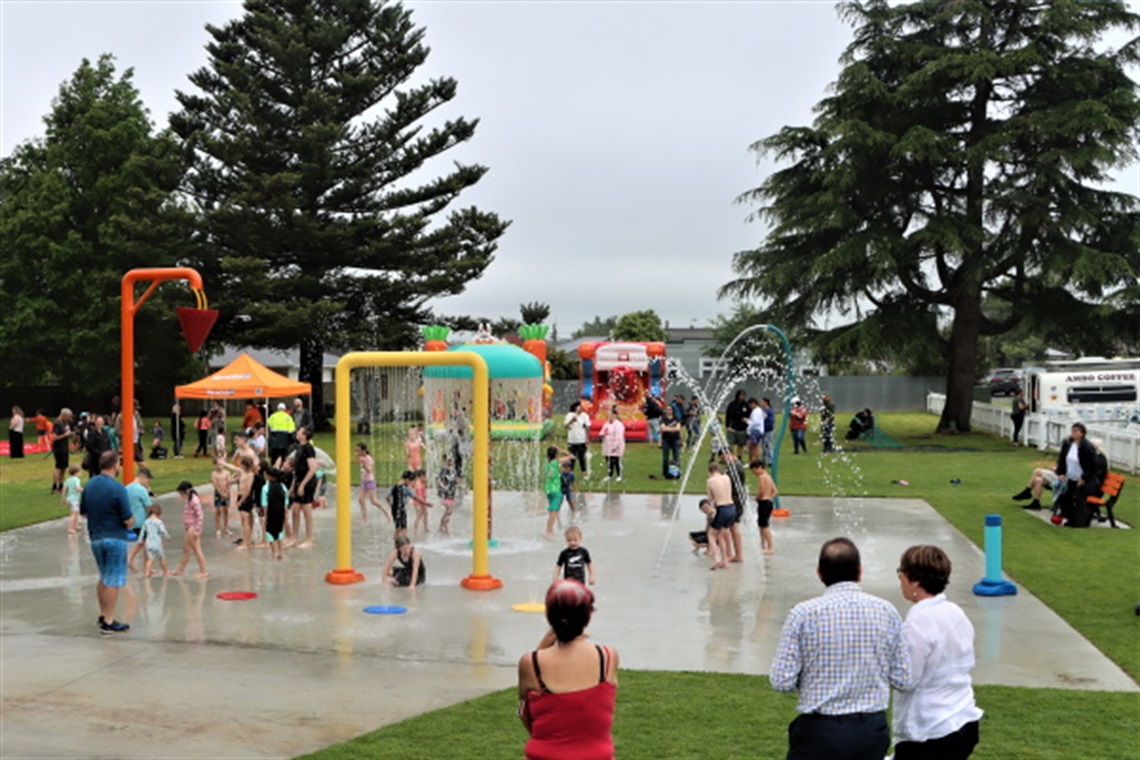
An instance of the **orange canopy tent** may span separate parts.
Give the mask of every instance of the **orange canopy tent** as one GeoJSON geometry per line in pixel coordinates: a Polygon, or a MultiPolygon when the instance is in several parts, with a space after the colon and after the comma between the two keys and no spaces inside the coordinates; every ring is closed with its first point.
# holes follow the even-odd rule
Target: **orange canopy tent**
{"type": "Polygon", "coordinates": [[[311,395],[311,384],[294,380],[269,369],[244,352],[224,368],[196,382],[176,387],[175,394],[177,399],[275,398],[293,395],[311,395]]]}

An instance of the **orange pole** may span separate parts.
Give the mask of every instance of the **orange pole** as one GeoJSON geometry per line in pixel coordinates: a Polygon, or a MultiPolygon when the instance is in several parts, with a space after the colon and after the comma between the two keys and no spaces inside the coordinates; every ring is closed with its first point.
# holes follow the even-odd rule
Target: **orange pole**
{"type": "Polygon", "coordinates": [[[134,479],[134,315],[160,282],[174,280],[186,280],[191,288],[203,290],[201,275],[192,268],[181,267],[176,268],[147,268],[130,270],[123,277],[121,283],[121,393],[122,445],[129,454],[123,457],[122,477],[126,484],[134,479]],[[135,283],[150,281],[152,285],[136,303],[134,297],[135,283]]]}

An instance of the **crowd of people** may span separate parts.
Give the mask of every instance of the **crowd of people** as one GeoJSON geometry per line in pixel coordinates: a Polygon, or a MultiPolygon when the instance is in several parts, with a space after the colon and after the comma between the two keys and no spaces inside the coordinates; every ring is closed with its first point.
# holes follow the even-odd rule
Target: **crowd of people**
{"type": "MultiPolygon", "coordinates": [[[[684,394],[676,394],[669,400],[658,394],[648,394],[640,410],[646,419],[649,442],[661,449],[661,475],[649,474],[650,478],[676,479],[681,477],[682,452],[693,449],[700,437],[704,425],[711,423],[715,450],[729,449],[737,458],[751,462],[758,460],[771,468],[777,423],[777,413],[770,398],[750,398],[745,390],[739,388],[725,409],[723,421],[707,419],[698,396],[692,396],[686,401],[684,394]]],[[[598,411],[602,424],[596,435],[601,444],[601,455],[605,462],[605,474],[600,482],[621,482],[624,478],[626,427],[615,405],[598,411]]],[[[572,402],[563,420],[567,441],[567,451],[574,461],[572,465],[586,479],[590,474],[590,443],[591,421],[586,409],[593,406],[588,399],[572,402]]],[[[793,442],[793,455],[808,454],[807,431],[810,411],[802,398],[792,399],[788,417],[788,426],[793,442]]],[[[823,455],[835,451],[835,406],[828,394],[823,394],[818,408],[820,439],[823,455]]],[[[851,428],[859,431],[853,437],[867,433],[874,428],[873,414],[866,408],[854,416],[851,428]]]]}
{"type": "MultiPolygon", "coordinates": [[[[893,742],[895,759],[967,758],[978,743],[980,718],[971,683],[974,631],[966,615],[944,595],[951,573],[951,559],[937,546],[912,546],[903,553],[897,570],[900,594],[912,605],[904,620],[890,603],[861,590],[862,565],[858,549],[850,539],[837,538],[822,544],[816,569],[825,593],[796,605],[785,620],[769,675],[773,689],[797,694],[797,717],[788,728],[788,759],[882,758],[893,742]],[[893,693],[893,724],[887,721],[893,693]]],[[[150,489],[151,471],[141,465],[133,482],[124,486],[116,480],[123,455],[142,459],[138,444],[124,447],[114,417],[83,414],[78,420],[65,408],[44,434],[55,458],[52,489],[70,507],[69,532],[85,517],[98,570],[99,631],[108,635],[130,629],[115,618],[116,598],[129,573],[181,575],[195,559],[199,578],[208,575],[201,539],[207,521],[202,499],[188,480],[178,485],[185,541],[178,566],[169,571],[163,545],[172,538],[150,489]],[[87,482],[68,458],[81,451],[87,482]]],[[[613,757],[612,723],[618,683],[618,652],[590,641],[586,631],[594,610],[595,567],[578,524],[564,530],[566,545],[557,558],[545,606],[549,632],[518,664],[519,714],[530,735],[525,750],[527,758],[563,757],[572,747],[576,757],[613,757]]],[[[282,559],[284,547],[312,545],[312,509],[323,500],[323,481],[332,463],[321,459],[312,443],[311,418],[298,398],[292,413],[281,403],[271,416],[251,402],[239,430],[226,441],[224,413],[204,409],[198,423],[200,455],[213,456],[214,536],[230,536],[230,506],[239,516],[238,550],[267,546],[271,557],[282,559]]],[[[706,530],[690,533],[695,552],[704,549],[715,572],[743,561],[741,523],[750,502],[755,502],[762,554],[775,553],[770,520],[778,490],[769,472],[776,415],[769,398],[750,398],[741,390],[725,410],[723,445],[715,446],[700,507],[706,530]],[[747,472],[755,477],[755,491],[748,487],[747,472]]],[[[408,511],[415,509],[413,533],[431,533],[423,431],[412,425],[404,442],[405,472],[380,500],[373,455],[363,441],[355,448],[362,478],[358,501],[363,523],[374,506],[394,525],[394,546],[381,569],[385,584],[415,588],[428,578],[423,556],[408,534],[408,511]]],[[[1038,469],[1015,499],[1028,501],[1026,509],[1040,509],[1044,490],[1052,490],[1055,509],[1068,526],[1080,527],[1088,497],[1098,492],[1108,461],[1083,424],[1075,423],[1053,469],[1038,469]]],[[[568,448],[548,447],[543,485],[548,499],[546,534],[551,537],[563,504],[575,511],[575,469],[589,477],[589,419],[576,402],[566,416],[568,448]]],[[[701,426],[699,403],[678,397],[661,407],[652,429],[663,452],[663,475],[695,438],[690,425],[701,426]]],[[[624,424],[613,409],[600,430],[606,481],[623,479],[624,424]]],[[[459,461],[449,453],[435,480],[443,511],[437,531],[444,534],[463,485],[459,461]]],[[[806,453],[807,406],[795,398],[788,421],[795,453],[806,453]]],[[[823,451],[833,450],[835,407],[826,395],[819,411],[823,451]]],[[[871,410],[861,411],[850,428],[873,429],[871,410]]],[[[152,455],[166,440],[166,432],[157,422],[152,431],[152,455]]],[[[180,456],[182,434],[176,418],[170,426],[175,456],[180,456]]]]}
{"type": "MultiPolygon", "coordinates": [[[[201,540],[207,518],[203,500],[192,482],[182,481],[176,489],[182,503],[183,547],[179,564],[172,572],[166,562],[164,545],[171,537],[151,488],[152,472],[143,462],[142,439],[144,424],[136,402],[134,443],[127,445],[122,439],[122,418],[114,403],[111,414],[75,414],[66,407],[43,433],[53,457],[52,491],[69,507],[68,533],[76,534],[84,517],[100,577],[97,588],[100,607],[99,630],[105,634],[121,633],[130,627],[114,619],[115,599],[130,573],[183,575],[191,559],[197,560],[197,578],[207,578],[207,561],[201,540]],[[125,457],[133,457],[137,464],[135,480],[125,486],[116,480],[125,457]],[[81,465],[70,461],[73,454],[79,455],[81,465]],[[85,483],[79,474],[85,470],[89,476],[85,483]]],[[[238,516],[240,534],[234,541],[236,551],[267,547],[271,558],[282,559],[287,547],[307,548],[313,544],[313,509],[325,506],[326,478],[336,470],[331,459],[312,445],[312,415],[299,397],[290,415],[284,402],[267,418],[264,404],[248,403],[240,428],[227,437],[225,408],[219,401],[202,410],[195,425],[199,445],[194,455],[214,458],[211,477],[215,538],[231,537],[231,506],[238,516]]],[[[181,457],[186,429],[179,404],[171,408],[170,437],[175,457],[181,457]]],[[[151,429],[151,458],[165,458],[166,429],[157,419],[151,429]]]]}
{"type": "MultiPolygon", "coordinates": [[[[975,702],[971,673],[975,664],[973,626],[961,608],[945,596],[953,564],[938,546],[916,545],[903,551],[897,571],[900,594],[911,606],[904,621],[891,603],[861,590],[862,564],[858,548],[850,539],[840,536],[821,545],[816,572],[825,589],[822,595],[796,604],[785,619],[769,677],[774,690],[797,694],[797,716],[788,727],[788,760],[882,760],[893,743],[895,760],[966,760],[979,742],[982,711],[975,702]],[[894,706],[891,725],[886,715],[893,694],[894,706]]],[[[615,649],[593,642],[586,633],[594,612],[593,575],[588,553],[580,547],[581,532],[575,527],[567,531],[568,549],[561,555],[544,602],[548,629],[536,647],[518,660],[518,714],[529,734],[523,751],[529,760],[571,757],[587,760],[610,760],[615,756],[612,732],[617,695],[619,656],[615,649]]]]}

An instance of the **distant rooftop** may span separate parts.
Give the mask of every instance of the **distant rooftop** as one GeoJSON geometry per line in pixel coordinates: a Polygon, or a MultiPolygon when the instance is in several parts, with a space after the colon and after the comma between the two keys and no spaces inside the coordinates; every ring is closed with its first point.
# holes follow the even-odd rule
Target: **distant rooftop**
{"type": "MultiPolygon", "coordinates": [[[[226,346],[223,352],[209,360],[209,368],[214,369],[220,369],[235,360],[240,354],[245,353],[264,366],[275,369],[299,367],[299,349],[286,350],[268,349],[257,349],[226,346]]],[[[326,352],[323,356],[323,368],[335,368],[340,356],[326,352]]]]}
{"type": "Polygon", "coordinates": [[[667,337],[666,342],[671,343],[700,340],[705,341],[710,341],[715,339],[714,330],[712,327],[684,327],[680,328],[666,327],[666,333],[667,337]]]}

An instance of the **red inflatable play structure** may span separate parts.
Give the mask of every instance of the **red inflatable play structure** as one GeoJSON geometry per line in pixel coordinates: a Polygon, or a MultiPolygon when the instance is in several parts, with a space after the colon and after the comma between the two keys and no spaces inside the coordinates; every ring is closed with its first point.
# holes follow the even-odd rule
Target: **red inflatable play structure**
{"type": "Polygon", "coordinates": [[[595,440],[611,409],[616,408],[624,424],[627,441],[644,441],[649,439],[648,428],[643,409],[648,394],[662,396],[664,392],[665,358],[665,344],[658,342],[603,342],[581,344],[578,349],[580,364],[580,397],[589,400],[591,408],[585,410],[591,419],[590,436],[595,440]]]}

